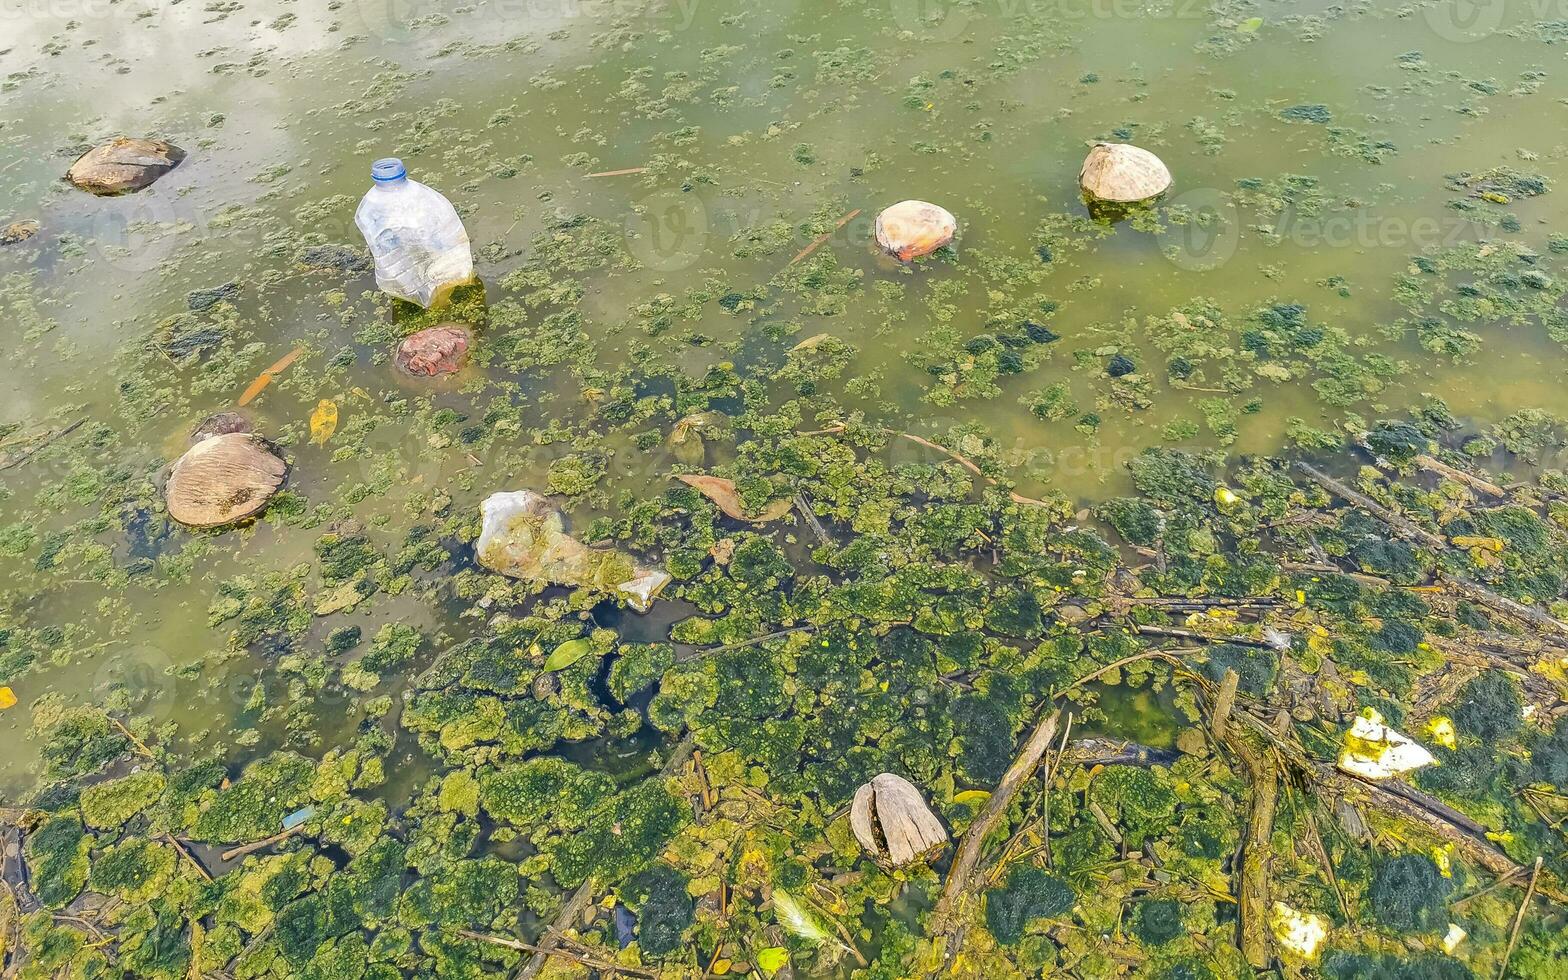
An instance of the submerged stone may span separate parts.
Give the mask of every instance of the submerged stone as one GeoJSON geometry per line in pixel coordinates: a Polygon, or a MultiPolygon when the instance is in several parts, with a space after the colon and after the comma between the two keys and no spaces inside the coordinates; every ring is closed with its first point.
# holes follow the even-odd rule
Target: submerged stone
{"type": "Polygon", "coordinates": [[[0,245],[9,245],[21,243],[35,236],[42,227],[37,220],[17,220],[0,230],[0,245]]]}
{"type": "Polygon", "coordinates": [[[78,159],[67,172],[67,179],[79,188],[101,196],[114,195],[137,191],[146,188],[178,165],[186,156],[185,152],[167,141],[120,137],[97,146],[78,159]]]}
{"type": "Polygon", "coordinates": [[[929,254],[950,243],[956,234],[957,224],[953,214],[940,207],[923,201],[907,200],[887,208],[877,216],[874,229],[876,241],[882,249],[903,261],[907,261],[929,254]]]}
{"type": "Polygon", "coordinates": [[[610,548],[595,548],[582,544],[566,532],[563,514],[542,495],[530,490],[494,493],[482,503],[483,526],[475,551],[480,565],[509,577],[548,584],[592,588],[621,596],[636,610],[645,613],[672,577],[661,569],[641,565],[627,555],[610,548]]]}
{"type": "Polygon", "coordinates": [[[446,324],[425,329],[409,336],[400,343],[395,358],[398,367],[410,375],[425,377],[454,373],[466,362],[471,336],[466,328],[453,324],[446,324]]]}

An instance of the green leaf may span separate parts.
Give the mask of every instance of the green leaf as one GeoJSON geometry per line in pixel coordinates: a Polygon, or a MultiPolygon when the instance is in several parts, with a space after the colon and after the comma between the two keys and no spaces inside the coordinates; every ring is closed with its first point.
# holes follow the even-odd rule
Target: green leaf
{"type": "Polygon", "coordinates": [[[588,638],[582,637],[563,643],[555,648],[544,664],[544,671],[558,671],[571,666],[588,654],[592,649],[592,643],[588,638]]]}
{"type": "Polygon", "coordinates": [[[1263,18],[1259,17],[1252,17],[1240,24],[1237,28],[1238,32],[1251,34],[1256,32],[1264,23],[1263,18]]]}
{"type": "Polygon", "coordinates": [[[770,947],[758,951],[756,958],[756,964],[765,976],[771,977],[789,963],[790,957],[788,950],[783,947],[770,947]]]}

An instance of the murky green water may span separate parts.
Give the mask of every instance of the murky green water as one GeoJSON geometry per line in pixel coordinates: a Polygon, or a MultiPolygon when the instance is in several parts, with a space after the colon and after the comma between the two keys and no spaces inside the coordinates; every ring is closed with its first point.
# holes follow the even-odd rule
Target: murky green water
{"type": "MultiPolygon", "coordinates": [[[[113,699],[172,725],[171,740],[257,749],[292,739],[331,744],[357,724],[322,697],[289,735],[290,675],[270,668],[280,650],[234,648],[213,610],[218,582],[306,564],[325,530],[352,521],[393,552],[434,513],[470,513],[495,488],[579,489],[567,504],[579,528],[664,489],[677,461],[663,440],[689,410],[798,401],[801,430],[853,416],[944,443],[1033,495],[1059,490],[1087,503],[1125,488],[1125,460],[1149,444],[1274,453],[1309,429],[1338,434],[1436,401],[1482,428],[1527,407],[1568,416],[1561,350],[1542,323],[1552,301],[1513,308],[1412,301],[1409,278],[1463,285],[1468,258],[1438,273],[1419,272],[1412,257],[1486,240],[1488,250],[1537,252],[1548,276],[1563,277],[1549,235],[1564,228],[1563,192],[1485,199],[1449,176],[1506,167],[1561,185],[1568,172],[1559,126],[1568,87],[1552,13],[1518,5],[1051,0],[728,3],[711,0],[436,4],[59,0],[0,12],[0,221],[38,219],[38,236],[0,249],[4,451],[10,457],[80,419],[86,423],[0,475],[0,630],[29,631],[28,658],[0,660],[20,703],[0,715],[0,796],[24,792],[37,746],[24,739],[37,698],[113,699]],[[373,158],[393,154],[455,202],[473,238],[489,314],[470,302],[457,315],[481,321],[476,364],[441,386],[398,377],[389,352],[416,319],[375,295],[370,277],[332,267],[311,246],[361,246],[351,219],[373,158]],[[256,374],[297,346],[303,353],[247,410],[290,455],[290,507],[249,529],[205,536],[170,527],[156,514],[160,474],[202,417],[231,407],[256,374]],[[1171,195],[1151,214],[1112,226],[1091,222],[1075,188],[1078,165],[1091,142],[1109,137],[1154,149],[1176,175],[1171,195]],[[168,137],[190,157],[148,192],[95,199],[59,179],[84,147],[116,133],[168,137]],[[868,239],[876,210],[907,197],[940,203],[961,222],[955,249],[909,269],[876,254],[868,239]],[[1260,358],[1240,326],[1255,310],[1283,303],[1338,339],[1336,357],[1260,358]],[[1026,320],[1060,335],[1007,364],[987,336],[1026,320]],[[321,398],[337,402],[342,421],[325,445],[310,444],[307,417],[321,398]],[[1433,349],[1438,326],[1473,331],[1457,357],[1433,349]],[[233,282],[234,298],[193,312],[191,293],[233,282]],[[185,358],[168,341],[210,330],[205,350],[185,358]],[[1115,353],[1132,358],[1136,373],[1112,380],[1104,368],[1115,353]],[[791,355],[796,343],[825,332],[839,342],[791,355]]],[[[409,569],[400,589],[312,623],[299,648],[317,649],[332,626],[410,623],[436,648],[471,634],[483,612],[443,591],[436,575],[409,569]]],[[[395,799],[423,772],[411,747],[384,793],[395,799]]],[[[733,444],[713,440],[705,463],[722,464],[733,444]]],[[[928,450],[896,440],[891,453],[925,459],[928,450]]],[[[300,587],[328,591],[309,569],[300,587]]]]}

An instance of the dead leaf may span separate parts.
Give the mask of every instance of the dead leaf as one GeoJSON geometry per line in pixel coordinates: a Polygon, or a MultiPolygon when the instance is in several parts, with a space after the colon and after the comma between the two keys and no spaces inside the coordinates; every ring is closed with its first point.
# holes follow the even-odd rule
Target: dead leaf
{"type": "Polygon", "coordinates": [[[675,478],[695,488],[714,503],[725,515],[734,519],[760,524],[779,519],[793,508],[793,499],[783,498],[771,502],[756,516],[747,515],[739,498],[733,481],[724,478],[697,474],[677,474],[675,478]]]}
{"type": "Polygon", "coordinates": [[[810,351],[815,349],[832,336],[830,333],[820,333],[799,342],[790,349],[789,353],[805,352],[810,351]]]}
{"type": "Polygon", "coordinates": [[[16,705],[18,700],[12,688],[7,687],[0,687],[0,710],[8,709],[16,705]]]}
{"type": "Polygon", "coordinates": [[[318,445],[323,445],[335,432],[338,422],[338,405],[330,399],[321,399],[310,417],[311,441],[318,445]]]}

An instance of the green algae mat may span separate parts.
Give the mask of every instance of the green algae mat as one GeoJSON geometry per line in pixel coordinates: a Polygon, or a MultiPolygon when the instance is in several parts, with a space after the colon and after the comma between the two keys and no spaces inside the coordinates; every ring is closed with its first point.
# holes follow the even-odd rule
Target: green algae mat
{"type": "Polygon", "coordinates": [[[0,973],[9,978],[905,978],[1568,978],[1568,214],[1564,214],[1567,15],[1550,4],[1283,0],[810,0],[796,4],[674,0],[117,0],[62,0],[0,9],[0,748],[0,973]],[[472,239],[478,280],[432,311],[379,295],[353,216],[372,159],[388,155],[453,200],[472,239]],[[1084,204],[1078,170],[1100,141],[1152,150],[1174,178],[1163,196],[1111,212],[1084,204]],[[86,152],[122,135],[173,145],[154,183],[99,197],[61,179],[86,152]],[[903,200],[933,202],[957,222],[952,242],[904,263],[875,245],[877,215],[903,200]],[[173,464],[212,438],[248,466],[256,499],[206,499],[173,464]],[[410,359],[404,340],[439,325],[444,345],[410,359]]]}

